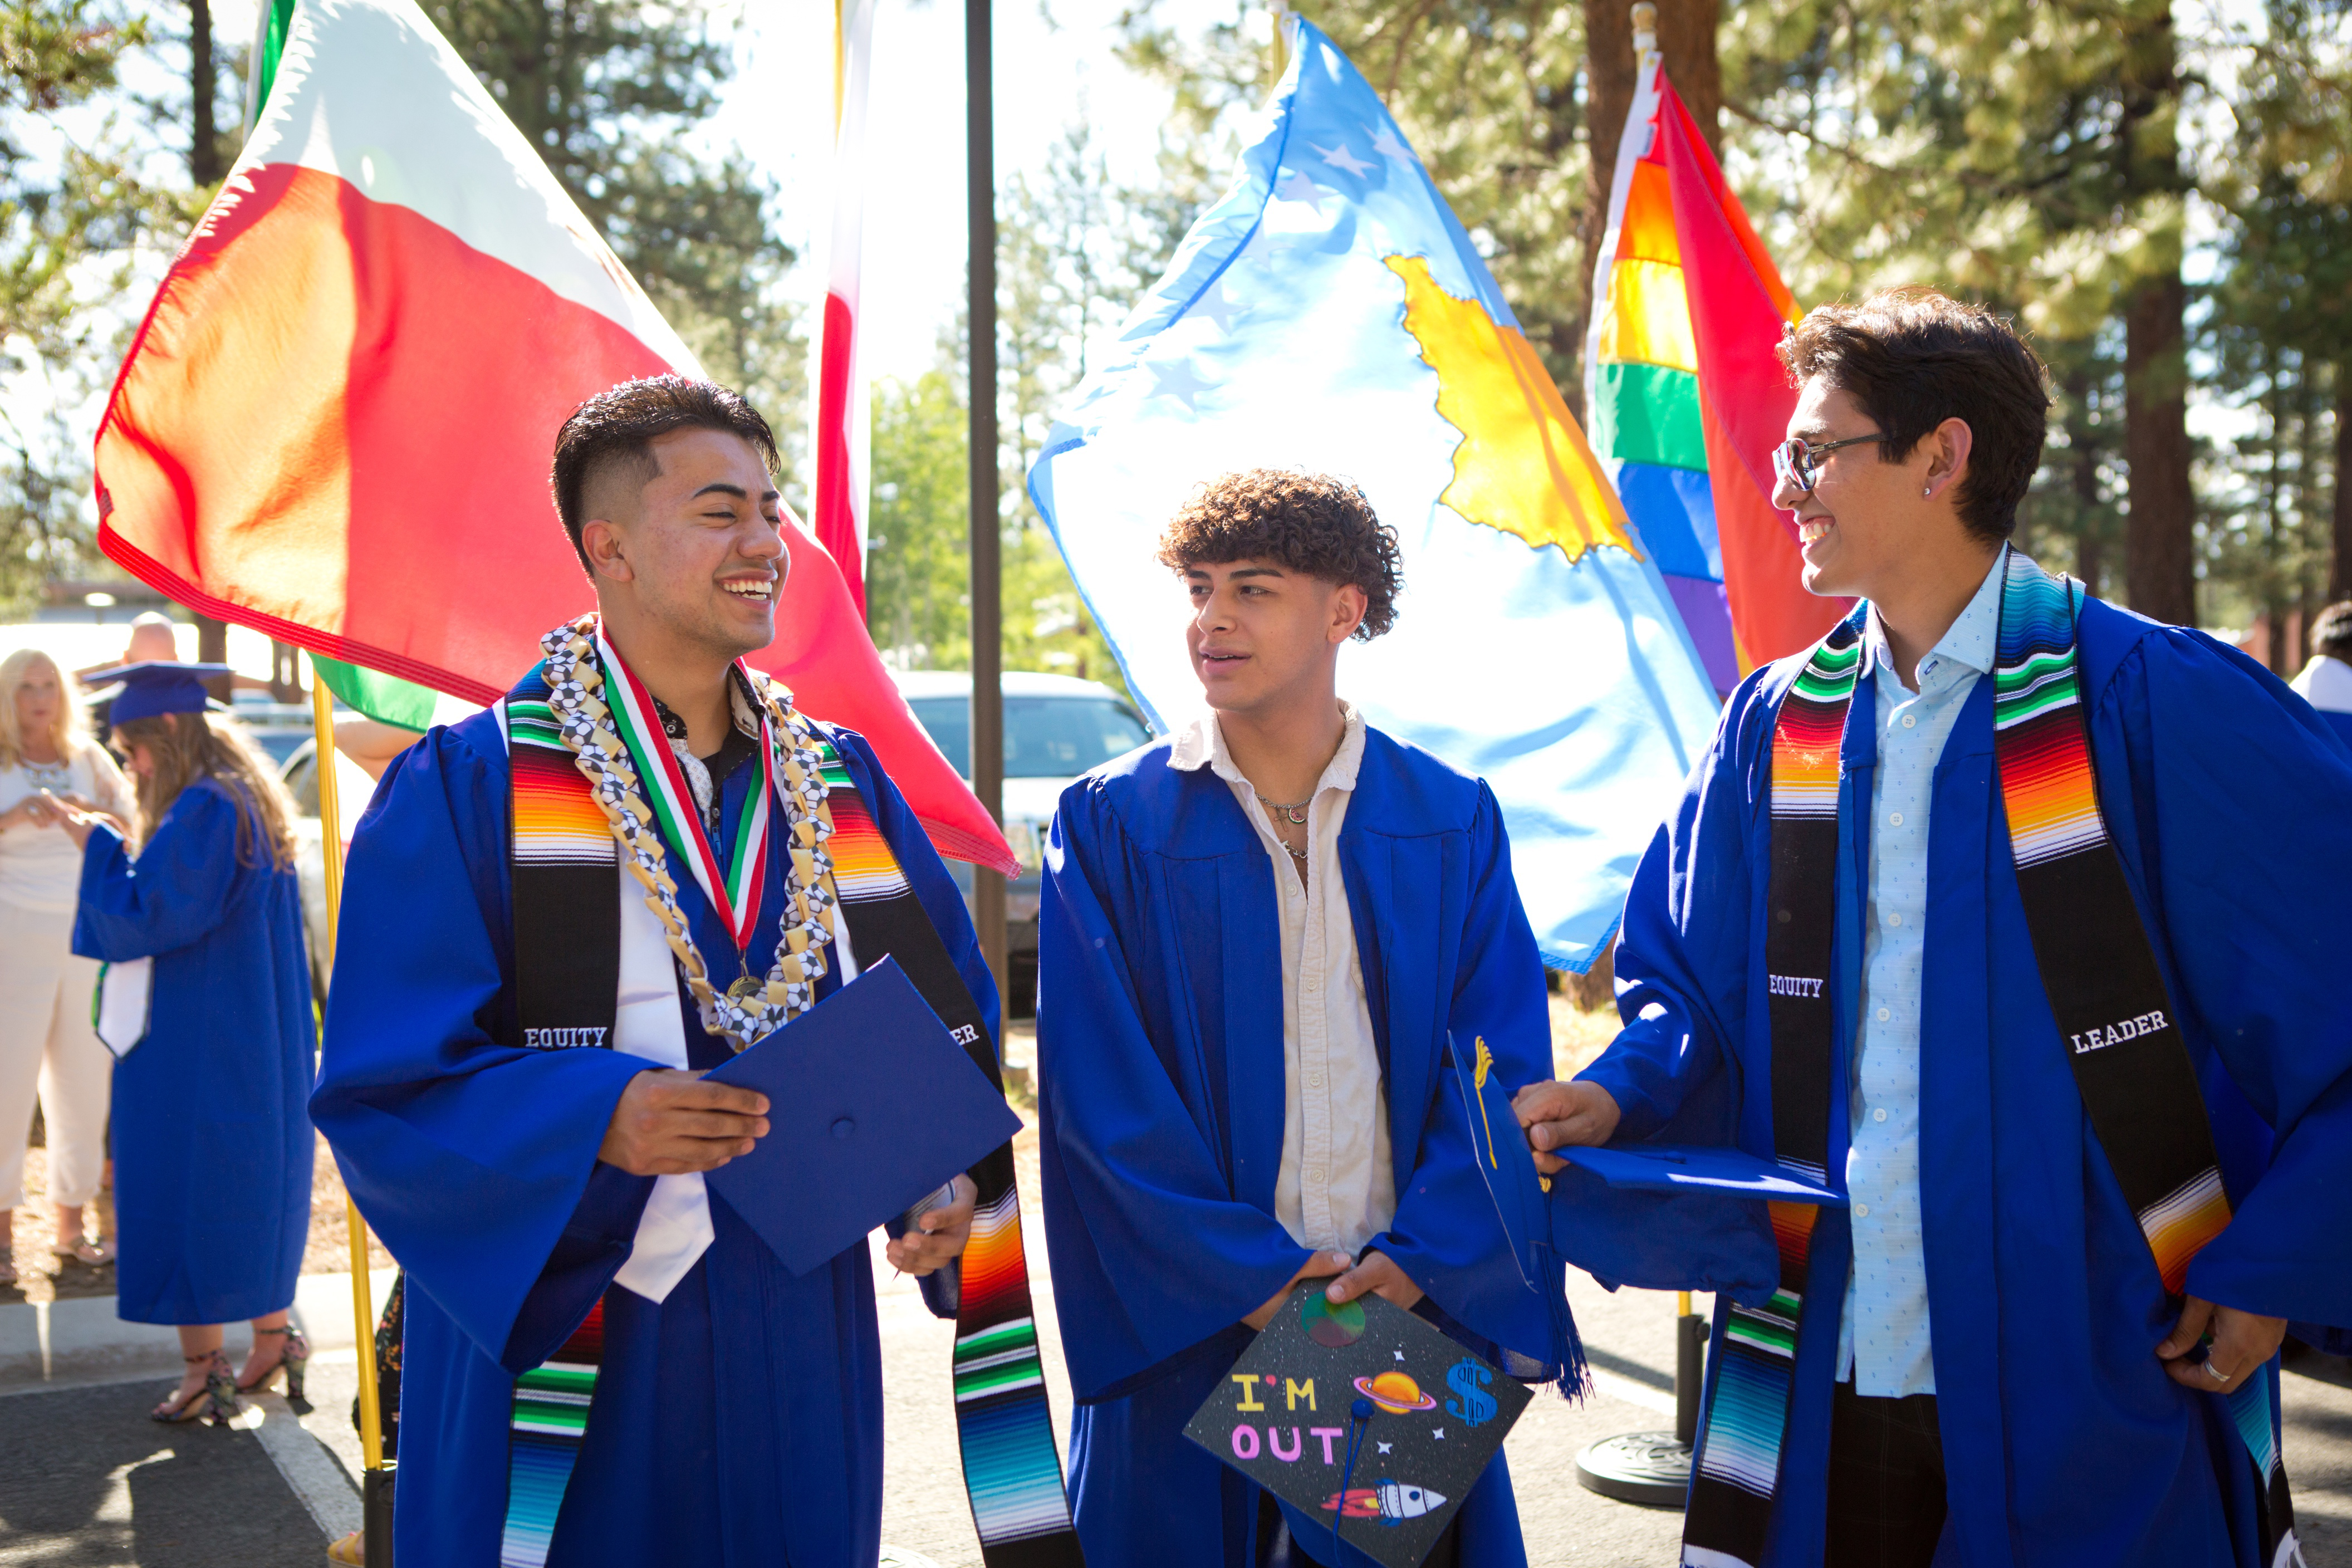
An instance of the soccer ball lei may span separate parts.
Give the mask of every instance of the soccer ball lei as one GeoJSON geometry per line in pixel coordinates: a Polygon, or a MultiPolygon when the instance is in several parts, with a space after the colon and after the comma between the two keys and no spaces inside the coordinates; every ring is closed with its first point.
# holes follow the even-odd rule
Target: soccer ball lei
{"type": "Polygon", "coordinates": [[[597,620],[592,613],[543,636],[550,711],[625,856],[625,864],[646,889],[646,903],[660,921],[706,1028],[740,1052],[814,1005],[815,983],[827,971],[824,947],[835,940],[833,924],[837,900],[827,842],[834,830],[818,752],[808,721],[791,706],[789,691],[757,672],[749,672],[754,694],[763,707],[790,860],[775,961],[764,980],[745,974],[721,994],[712,985],[680,908],[654,814],[641,793],[641,780],[604,700],[605,677],[593,649],[597,620]]]}

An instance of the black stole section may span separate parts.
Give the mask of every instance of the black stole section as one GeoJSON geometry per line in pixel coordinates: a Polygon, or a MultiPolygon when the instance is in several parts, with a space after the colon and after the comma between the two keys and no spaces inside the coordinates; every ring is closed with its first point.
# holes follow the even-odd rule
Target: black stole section
{"type": "Polygon", "coordinates": [[[543,687],[536,670],[507,700],[509,773],[509,846],[520,1042],[530,1048],[611,1047],[617,1016],[616,969],[620,941],[619,858],[610,830],[568,750],[534,742],[533,733],[546,727],[543,687]]]}
{"type": "MultiPolygon", "coordinates": [[[[2018,869],[2019,888],[2045,990],[2086,1111],[2125,1196],[2140,1215],[2203,1173],[2219,1171],[2200,1086],[2173,1015],[2170,1000],[2116,853],[2105,841],[2093,850],[2018,869]],[[2096,1047],[2082,1044],[2124,1024],[2137,1028],[2132,1037],[2096,1047]]],[[[2158,1254],[2160,1270],[2172,1261],[2158,1254]]]]}
{"type": "Polygon", "coordinates": [[[1770,836],[1772,864],[1768,899],[1769,922],[1765,940],[1771,1053],[1772,1108],[1776,1154],[1781,1160],[1804,1166],[1814,1178],[1826,1181],[1833,1047],[1833,1007],[1828,986],[1832,959],[1839,823],[1834,815],[1823,817],[1773,817],[1770,836]]]}

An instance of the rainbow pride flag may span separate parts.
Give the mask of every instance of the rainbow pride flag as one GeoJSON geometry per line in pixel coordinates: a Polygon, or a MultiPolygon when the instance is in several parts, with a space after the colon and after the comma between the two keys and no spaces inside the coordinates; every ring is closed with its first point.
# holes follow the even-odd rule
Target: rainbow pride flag
{"type": "Polygon", "coordinates": [[[1814,643],[1851,605],[1805,593],[1792,524],[1771,507],[1771,451],[1796,401],[1774,353],[1783,331],[1801,312],[1652,49],[1645,47],[1616,165],[1606,231],[1597,265],[1585,370],[1592,448],[1612,473],[1628,515],[1656,565],[1718,693],[1727,694],[1750,668],[1814,643]]]}

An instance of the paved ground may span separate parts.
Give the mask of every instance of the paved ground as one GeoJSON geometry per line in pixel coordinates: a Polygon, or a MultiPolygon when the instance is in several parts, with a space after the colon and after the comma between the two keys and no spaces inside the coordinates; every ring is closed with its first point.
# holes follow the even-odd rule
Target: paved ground
{"type": "MultiPolygon", "coordinates": [[[[357,1374],[347,1277],[309,1276],[296,1310],[314,1340],[308,1415],[299,1415],[275,1396],[257,1403],[235,1430],[155,1426],[144,1415],[177,1373],[176,1345],[169,1332],[119,1324],[110,1314],[111,1269],[99,1269],[0,1295],[0,1568],[316,1568],[328,1538],[357,1526],[359,1447],[348,1418],[357,1374]]],[[[1570,1296],[1601,1386],[1580,1406],[1546,1395],[1531,1405],[1507,1444],[1532,1562],[1538,1568],[1662,1568],[1675,1561],[1679,1514],[1612,1503],[1574,1484],[1574,1456],[1585,1444],[1618,1433],[1671,1426],[1674,1299],[1643,1291],[1609,1295],[1583,1279],[1570,1296]]],[[[877,1268],[887,1409],[885,1537],[911,1568],[980,1568],[955,1455],[949,1372],[952,1326],[929,1317],[912,1281],[892,1279],[886,1265],[877,1268]]],[[[2285,1379],[2286,1454],[2311,1568],[2352,1568],[2352,1364],[2310,1357],[2285,1379]]],[[[1066,1422],[1069,1405],[1051,1293],[1045,1280],[1032,1214],[1033,1271],[1056,1415],[1066,1422]]],[[[310,1266],[342,1268],[338,1188],[323,1174],[310,1266]]],[[[28,1233],[19,1210],[19,1266],[46,1267],[46,1237],[28,1233]]],[[[1599,1042],[1574,1027],[1561,1032],[1563,1069],[1599,1042]]],[[[1035,1192],[1034,1139],[1018,1144],[1024,1193],[1035,1192]]],[[[1029,1042],[1016,1034],[1007,1055],[1023,1062],[1029,1042]]],[[[246,1344],[242,1328],[229,1332],[233,1358],[246,1344]]]]}
{"type": "Polygon", "coordinates": [[[57,1568],[272,1568],[278,1563],[310,1568],[323,1561],[321,1533],[252,1431],[157,1426],[145,1414],[163,1390],[152,1379],[0,1397],[0,1563],[57,1568]]]}

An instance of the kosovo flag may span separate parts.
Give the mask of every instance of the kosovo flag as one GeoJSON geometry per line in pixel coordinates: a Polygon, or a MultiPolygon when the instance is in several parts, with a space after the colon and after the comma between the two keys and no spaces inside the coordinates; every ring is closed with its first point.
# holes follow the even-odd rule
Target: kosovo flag
{"type": "Polygon", "coordinates": [[[1616,494],[1478,254],[1373,90],[1318,29],[1294,17],[1292,62],[1227,194],[1198,222],[1049,437],[1029,488],[1134,691],[1162,731],[1197,710],[1201,696],[1183,647],[1186,593],[1153,558],[1159,532],[1198,483],[1232,470],[1268,466],[1326,472],[1355,481],[1401,540],[1405,586],[1394,631],[1342,653],[1340,689],[1376,725],[1489,781],[1508,824],[1518,887],[1548,963],[1580,973],[1607,948],[1635,864],[1713,729],[1717,699],[1656,569],[1640,549],[1616,494]]]}

